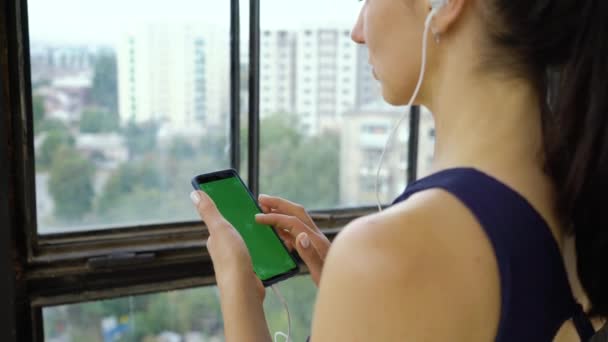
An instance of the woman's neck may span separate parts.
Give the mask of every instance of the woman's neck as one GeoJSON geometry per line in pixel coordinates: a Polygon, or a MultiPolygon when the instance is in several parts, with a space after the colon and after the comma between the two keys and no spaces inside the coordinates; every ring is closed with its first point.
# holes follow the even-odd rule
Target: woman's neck
{"type": "Polygon", "coordinates": [[[429,100],[429,108],[434,114],[436,130],[435,155],[433,168],[437,170],[459,166],[473,166],[491,168],[509,168],[525,165],[542,168],[543,157],[542,130],[539,99],[534,87],[527,81],[512,79],[500,79],[495,76],[475,77],[462,68],[452,72],[441,78],[433,80],[433,93],[429,100]]]}

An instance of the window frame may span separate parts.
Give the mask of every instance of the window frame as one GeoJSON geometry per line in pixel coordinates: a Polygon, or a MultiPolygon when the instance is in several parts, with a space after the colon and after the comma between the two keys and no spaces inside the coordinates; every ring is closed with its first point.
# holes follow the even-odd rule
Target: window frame
{"type": "MultiPolygon", "coordinates": [[[[6,319],[1,323],[7,327],[0,330],[1,341],[44,341],[42,307],[211,285],[215,283],[212,264],[206,249],[207,230],[202,222],[176,222],[124,227],[118,226],[110,229],[42,235],[37,233],[34,146],[27,0],[8,0],[3,2],[0,20],[0,112],[4,113],[0,130],[0,159],[5,166],[0,169],[0,188],[8,191],[0,199],[0,237],[0,250],[5,251],[0,260],[0,272],[11,275],[3,294],[7,304],[0,309],[6,319]]],[[[249,0],[250,13],[249,42],[249,67],[247,179],[249,187],[254,195],[259,193],[260,84],[260,0],[249,0]]],[[[233,168],[240,170],[240,86],[241,81],[240,48],[240,0],[231,0],[230,17],[230,161],[233,168]]],[[[375,211],[375,206],[311,211],[312,218],[329,238],[333,239],[343,226],[352,220],[375,211]]],[[[408,150],[408,183],[416,178],[418,141],[419,109],[412,106],[410,118],[410,142],[408,150]]]]}

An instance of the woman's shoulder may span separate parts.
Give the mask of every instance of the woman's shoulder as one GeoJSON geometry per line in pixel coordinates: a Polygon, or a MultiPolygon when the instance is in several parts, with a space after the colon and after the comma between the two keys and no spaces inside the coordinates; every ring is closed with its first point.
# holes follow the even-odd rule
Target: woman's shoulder
{"type": "Polygon", "coordinates": [[[350,223],[337,238],[336,244],[342,244],[341,239],[346,248],[354,244],[374,252],[380,246],[385,248],[378,249],[385,252],[408,253],[413,253],[418,250],[432,252],[429,258],[434,255],[441,256],[444,252],[457,251],[462,252],[463,248],[476,250],[480,253],[488,252],[491,259],[493,253],[489,240],[473,214],[464,204],[453,195],[444,190],[436,188],[417,192],[406,200],[390,207],[381,212],[362,217],[350,223]],[[441,250],[430,251],[425,248],[434,245],[442,246],[441,250]]]}
{"type": "Polygon", "coordinates": [[[417,193],[406,200],[382,212],[355,220],[335,239],[327,259],[321,283],[318,307],[320,311],[346,305],[341,314],[354,315],[358,312],[374,322],[369,324],[381,330],[400,323],[404,330],[399,333],[411,335],[407,340],[440,339],[455,339],[459,336],[471,341],[492,339],[498,322],[500,303],[498,270],[491,246],[475,219],[461,203],[443,190],[432,189],[417,193]],[[361,300],[349,303],[347,298],[353,296],[361,300]],[[439,323],[444,330],[431,332],[439,323]],[[372,297],[360,296],[365,292],[373,293],[372,297]],[[416,321],[416,327],[407,323],[416,321]],[[340,288],[341,294],[332,293],[340,288]]]}

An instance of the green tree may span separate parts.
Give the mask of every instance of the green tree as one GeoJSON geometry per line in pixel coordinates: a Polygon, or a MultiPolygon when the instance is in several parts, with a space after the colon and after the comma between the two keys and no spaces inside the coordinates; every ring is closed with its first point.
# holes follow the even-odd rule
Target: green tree
{"type": "Polygon", "coordinates": [[[175,136],[171,142],[169,152],[172,157],[179,159],[188,159],[194,157],[195,151],[191,143],[186,138],[179,136],[175,136]]]}
{"type": "Polygon", "coordinates": [[[279,144],[284,146],[288,149],[299,145],[304,138],[302,134],[297,129],[298,120],[294,115],[284,114],[275,114],[262,120],[260,124],[261,130],[260,149],[264,151],[267,147],[279,144]]]}
{"type": "Polygon", "coordinates": [[[339,199],[339,135],[328,132],[316,137],[307,137],[297,131],[293,122],[294,118],[284,115],[276,115],[264,119],[261,124],[260,163],[260,187],[262,192],[282,196],[299,203],[310,209],[326,208],[336,206],[339,199]]]}
{"type": "Polygon", "coordinates": [[[54,119],[45,118],[40,121],[38,127],[35,128],[36,132],[36,134],[39,134],[43,132],[58,131],[62,131],[70,133],[68,128],[65,124],[58,120],[54,119]]]}
{"type": "Polygon", "coordinates": [[[132,160],[135,157],[144,155],[154,150],[157,145],[158,124],[153,121],[137,124],[133,121],[129,121],[125,128],[123,130],[123,135],[126,137],[127,147],[129,151],[129,155],[132,160]]]}
{"type": "Polygon", "coordinates": [[[45,112],[44,99],[42,96],[38,95],[33,95],[32,99],[33,111],[34,125],[36,132],[38,128],[38,127],[42,121],[45,117],[45,112]]]}
{"type": "MultiPolygon", "coordinates": [[[[228,137],[224,135],[212,134],[202,137],[200,144],[200,148],[199,152],[204,155],[215,161],[215,165],[219,168],[229,165],[230,161],[230,154],[228,137]]],[[[242,129],[242,135],[244,132],[242,129]]]]}
{"type": "Polygon", "coordinates": [[[63,147],[72,147],[74,143],[74,140],[67,130],[57,129],[48,132],[36,155],[36,165],[39,170],[46,170],[50,168],[55,157],[56,152],[63,147]]]}
{"type": "Polygon", "coordinates": [[[95,60],[93,82],[91,92],[91,97],[94,104],[103,107],[108,111],[114,113],[118,112],[117,73],[116,56],[112,53],[107,52],[98,56],[95,60]]]}
{"type": "Polygon", "coordinates": [[[112,221],[130,219],[146,219],[141,214],[152,215],[158,214],[153,209],[156,204],[161,200],[162,176],[159,170],[151,160],[145,160],[138,162],[132,162],[122,165],[110,178],[104,187],[97,204],[97,211],[104,219],[112,221]]]}
{"type": "Polygon", "coordinates": [[[55,216],[59,219],[69,222],[75,222],[82,219],[85,214],[91,210],[94,193],[92,182],[93,171],[86,160],[85,160],[72,148],[68,146],[64,146],[54,153],[55,157],[51,166],[49,184],[49,191],[54,201],[55,211],[55,216]]]}
{"type": "Polygon", "coordinates": [[[89,109],[83,111],[80,122],[80,131],[84,133],[98,133],[116,131],[119,129],[119,118],[117,112],[111,112],[103,110],[89,109]]]}

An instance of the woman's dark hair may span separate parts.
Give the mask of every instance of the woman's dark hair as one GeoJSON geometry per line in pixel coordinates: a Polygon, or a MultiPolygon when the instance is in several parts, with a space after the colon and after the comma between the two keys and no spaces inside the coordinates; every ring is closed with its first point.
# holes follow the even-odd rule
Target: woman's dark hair
{"type": "Polygon", "coordinates": [[[569,233],[574,234],[576,242],[578,276],[591,302],[590,315],[608,317],[608,0],[485,0],[483,6],[488,12],[485,20],[490,33],[489,38],[497,53],[488,60],[488,64],[506,63],[511,69],[520,72],[517,76],[532,80],[541,95],[542,117],[546,173],[553,179],[557,192],[557,209],[567,224],[569,233]]]}

